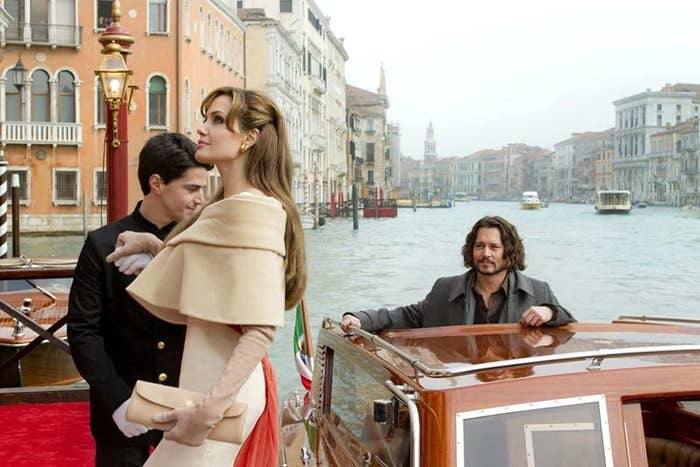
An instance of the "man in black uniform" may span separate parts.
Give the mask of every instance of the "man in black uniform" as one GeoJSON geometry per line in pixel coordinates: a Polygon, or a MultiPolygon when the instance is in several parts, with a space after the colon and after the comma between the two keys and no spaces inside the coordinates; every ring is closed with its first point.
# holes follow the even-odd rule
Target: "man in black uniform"
{"type": "Polygon", "coordinates": [[[139,155],[138,178],[144,196],[132,213],[124,218],[95,230],[88,235],[79,257],[69,298],[68,323],[68,337],[74,362],[90,387],[91,431],[96,443],[96,467],[141,466],[149,455],[149,446],[156,446],[162,433],[125,420],[126,407],[137,379],[177,386],[186,327],[162,322],[138,305],[124,290],[136,276],[122,274],[113,264],[105,263],[105,257],[114,250],[118,235],[124,231],[151,232],[163,240],[177,222],[193,216],[203,204],[207,173],[212,167],[198,163],[194,158],[195,144],[183,135],[176,133],[163,133],[148,140],[139,155]]]}

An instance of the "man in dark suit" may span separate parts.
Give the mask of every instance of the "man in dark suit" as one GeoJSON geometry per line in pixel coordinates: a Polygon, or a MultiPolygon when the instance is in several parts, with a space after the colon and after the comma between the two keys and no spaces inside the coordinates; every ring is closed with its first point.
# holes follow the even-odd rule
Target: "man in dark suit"
{"type": "Polygon", "coordinates": [[[384,329],[394,329],[428,327],[452,325],[519,322],[524,326],[557,326],[576,321],[566,309],[561,306],[547,283],[527,276],[520,271],[525,270],[525,256],[524,247],[515,227],[503,218],[496,216],[487,216],[476,222],[461,248],[465,267],[470,268],[465,274],[438,279],[425,299],[418,303],[389,310],[385,308],[347,313],[342,317],[341,328],[347,331],[354,327],[372,332],[384,329]]]}
{"type": "Polygon", "coordinates": [[[91,431],[96,443],[95,465],[99,467],[142,466],[148,456],[150,446],[155,446],[161,438],[161,432],[125,421],[125,414],[135,381],[139,379],[177,386],[186,327],[163,322],[144,310],[124,290],[136,276],[123,274],[112,264],[105,263],[105,257],[113,251],[119,234],[127,230],[152,233],[163,240],[177,223],[194,215],[202,205],[209,166],[198,163],[194,158],[195,144],[183,135],[176,133],[163,133],[148,140],[139,155],[138,176],[143,198],[130,215],[91,232],[84,243],[75,271],[69,299],[68,320],[68,338],[75,365],[90,386],[91,431]]]}

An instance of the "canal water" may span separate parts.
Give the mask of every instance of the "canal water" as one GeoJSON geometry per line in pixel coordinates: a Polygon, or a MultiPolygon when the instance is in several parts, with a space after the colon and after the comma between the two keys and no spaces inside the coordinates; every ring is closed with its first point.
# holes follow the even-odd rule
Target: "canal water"
{"type": "MultiPolygon", "coordinates": [[[[400,209],[398,217],[391,219],[360,219],[359,231],[352,231],[352,219],[331,219],[319,230],[305,231],[310,278],[306,295],[314,341],[324,316],[339,318],[343,312],[383,306],[391,307],[415,302],[424,298],[436,278],[464,272],[460,251],[468,229],[483,215],[501,215],[516,225],[526,247],[526,274],[548,281],[559,300],[580,321],[608,322],[621,314],[700,317],[698,306],[700,295],[697,271],[700,264],[700,220],[681,218],[677,209],[657,207],[635,210],[629,215],[597,215],[592,205],[551,204],[549,208],[537,210],[521,210],[516,202],[482,202],[459,203],[451,209],[400,209]]],[[[278,332],[271,354],[277,373],[281,395],[301,387],[294,366],[292,347],[294,312],[286,314],[286,326],[278,332]]],[[[32,256],[77,255],[83,238],[77,237],[26,237],[22,239],[22,253],[32,256]]]]}

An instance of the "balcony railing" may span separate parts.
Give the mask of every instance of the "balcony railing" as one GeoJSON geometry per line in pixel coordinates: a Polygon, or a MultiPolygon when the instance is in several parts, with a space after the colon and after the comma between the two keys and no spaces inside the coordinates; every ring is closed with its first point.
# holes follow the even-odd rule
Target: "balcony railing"
{"type": "Polygon", "coordinates": [[[43,24],[25,23],[11,22],[4,31],[0,30],[0,42],[4,45],[6,43],[14,43],[44,45],[54,46],[73,47],[79,48],[81,44],[81,37],[82,27],[71,25],[43,24]]]}
{"type": "Polygon", "coordinates": [[[326,82],[320,77],[315,75],[311,75],[310,77],[310,81],[313,89],[317,94],[321,95],[326,93],[326,82]]]}
{"type": "Polygon", "coordinates": [[[82,143],[82,126],[78,123],[60,123],[38,122],[2,122],[0,125],[0,140],[5,144],[40,144],[63,145],[80,146],[82,143]]]}

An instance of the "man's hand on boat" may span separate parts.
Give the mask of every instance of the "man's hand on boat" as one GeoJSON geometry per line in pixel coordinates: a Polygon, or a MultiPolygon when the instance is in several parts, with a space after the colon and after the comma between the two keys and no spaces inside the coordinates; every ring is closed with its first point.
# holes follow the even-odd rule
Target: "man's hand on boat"
{"type": "Polygon", "coordinates": [[[121,432],[128,438],[141,435],[149,431],[149,428],[143,425],[137,423],[133,423],[126,420],[126,412],[130,399],[128,399],[117,408],[112,415],[113,420],[121,432]]]}
{"type": "Polygon", "coordinates": [[[352,327],[353,328],[361,329],[361,323],[359,319],[352,315],[347,314],[342,317],[341,326],[340,324],[342,330],[347,333],[351,331],[352,327]]]}
{"type": "Polygon", "coordinates": [[[554,318],[554,311],[547,306],[531,306],[522,314],[519,323],[523,326],[531,326],[535,327],[540,326],[550,321],[554,318]]]}
{"type": "Polygon", "coordinates": [[[159,252],[164,243],[154,235],[146,232],[141,232],[125,231],[118,236],[114,251],[106,257],[106,261],[110,263],[114,263],[123,274],[137,274],[141,272],[155,255],[159,252]]]}

